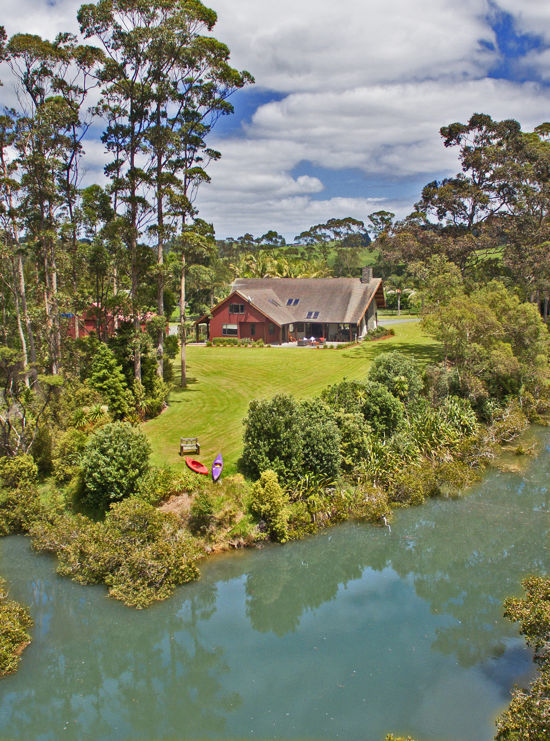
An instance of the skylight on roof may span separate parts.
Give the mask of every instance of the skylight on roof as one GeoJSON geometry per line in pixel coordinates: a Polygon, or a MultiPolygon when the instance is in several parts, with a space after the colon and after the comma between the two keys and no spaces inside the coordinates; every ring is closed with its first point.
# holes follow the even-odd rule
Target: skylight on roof
{"type": "Polygon", "coordinates": [[[299,302],[300,299],[298,298],[289,298],[286,303],[287,306],[296,306],[299,302]]]}
{"type": "Polygon", "coordinates": [[[319,315],[320,312],[318,311],[309,311],[308,313],[307,311],[306,319],[317,319],[319,315]]]}

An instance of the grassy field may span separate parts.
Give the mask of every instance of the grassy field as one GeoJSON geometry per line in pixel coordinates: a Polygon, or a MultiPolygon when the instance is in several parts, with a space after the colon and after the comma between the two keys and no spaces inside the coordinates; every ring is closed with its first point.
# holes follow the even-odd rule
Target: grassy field
{"type": "Polygon", "coordinates": [[[309,348],[220,348],[191,345],[188,349],[188,364],[189,384],[187,390],[175,390],[170,394],[168,408],[158,417],[144,424],[143,428],[153,447],[152,462],[156,465],[185,466],[183,459],[179,457],[179,437],[198,437],[201,445],[201,460],[209,465],[218,452],[222,452],[225,465],[224,473],[235,473],[242,448],[242,422],[251,399],[271,397],[277,393],[291,393],[300,398],[317,396],[324,387],[345,377],[351,379],[363,379],[373,358],[379,353],[394,349],[414,355],[423,365],[438,358],[438,345],[422,334],[417,322],[395,326],[396,336],[390,339],[372,342],[343,350],[325,350],[309,348]]]}

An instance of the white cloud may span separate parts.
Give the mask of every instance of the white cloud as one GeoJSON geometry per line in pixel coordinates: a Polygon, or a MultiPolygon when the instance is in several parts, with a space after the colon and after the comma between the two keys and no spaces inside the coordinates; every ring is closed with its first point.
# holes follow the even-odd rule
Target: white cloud
{"type": "MultiPolygon", "coordinates": [[[[438,132],[441,126],[458,120],[465,121],[475,112],[488,113],[497,119],[516,117],[527,130],[543,121],[547,111],[540,87],[533,83],[518,84],[490,79],[461,82],[427,82],[376,86],[325,94],[297,93],[282,100],[264,105],[255,114],[244,138],[218,140],[214,145],[222,151],[222,159],[211,166],[212,183],[200,193],[199,206],[203,217],[214,222],[219,233],[251,231],[253,226],[245,226],[247,217],[259,224],[259,232],[274,228],[280,231],[293,231],[286,225],[290,214],[299,231],[313,223],[312,216],[325,220],[333,216],[334,199],[312,200],[307,194],[319,192],[319,180],[304,181],[304,198],[292,202],[290,210],[287,196],[299,187],[288,175],[302,161],[333,170],[337,179],[339,170],[353,168],[361,169],[365,175],[396,179],[411,176],[431,177],[436,173],[454,173],[458,167],[455,151],[444,148],[438,132]],[[241,228],[235,228],[237,214],[243,219],[241,228]]],[[[366,199],[344,199],[339,203],[354,209],[354,216],[365,219],[366,199]]],[[[404,204],[392,202],[390,210],[403,210],[404,204]]]]}
{"type": "Polygon", "coordinates": [[[544,0],[496,0],[495,5],[502,10],[512,15],[514,19],[514,24],[517,31],[543,37],[550,41],[550,5],[544,0]]]}
{"type": "Polygon", "coordinates": [[[69,31],[75,33],[79,30],[76,16],[78,9],[82,3],[77,0],[57,0],[53,3],[46,0],[2,0],[2,15],[0,22],[6,29],[9,36],[18,33],[36,34],[49,39],[53,39],[57,33],[69,31]]]}
{"type": "MultiPolygon", "coordinates": [[[[404,214],[410,206],[399,199],[334,198],[340,170],[360,169],[367,178],[427,178],[456,170],[455,152],[444,148],[437,130],[453,120],[467,120],[473,112],[486,112],[497,118],[517,117],[525,128],[531,128],[547,118],[544,91],[536,85],[493,80],[485,77],[499,54],[489,48],[496,40],[488,19],[495,6],[513,14],[518,32],[550,35],[550,3],[536,0],[345,0],[337,3],[327,0],[206,0],[220,15],[214,34],[229,45],[233,65],[251,70],[260,88],[286,94],[285,99],[260,106],[239,137],[219,138],[209,143],[222,152],[222,159],[208,167],[213,182],[201,190],[199,204],[201,216],[214,222],[218,235],[264,232],[271,227],[290,235],[329,217],[350,215],[363,219],[370,211],[383,207],[404,214]],[[335,173],[332,185],[308,174],[293,176],[294,167],[305,161],[335,173]]],[[[3,21],[9,34],[24,30],[51,38],[61,30],[77,30],[76,13],[81,0],[2,0],[3,21]]],[[[96,140],[87,144],[88,158],[82,169],[84,183],[102,178],[103,146],[96,140]]],[[[550,52],[541,49],[523,60],[550,80],[550,52]]],[[[4,101],[11,99],[8,85],[0,92],[4,101]]]]}
{"type": "Polygon", "coordinates": [[[213,0],[212,5],[220,14],[216,34],[230,46],[234,64],[251,70],[260,85],[279,91],[334,90],[400,79],[421,79],[445,76],[456,78],[478,74],[491,63],[494,54],[478,43],[480,39],[493,40],[493,32],[487,24],[488,0],[415,0],[366,0],[341,0],[337,3],[317,0],[280,0],[276,3],[254,0],[213,0]]]}
{"type": "Polygon", "coordinates": [[[247,199],[232,201],[229,209],[220,211],[220,203],[217,195],[210,202],[207,188],[203,200],[204,215],[216,210],[216,232],[218,237],[231,236],[241,236],[246,230],[256,235],[264,234],[269,228],[274,228],[289,239],[314,224],[324,222],[330,217],[346,217],[351,216],[365,221],[368,214],[383,208],[391,210],[402,216],[407,212],[408,205],[382,199],[337,197],[324,200],[314,200],[305,196],[300,196],[277,199],[269,199],[261,202],[260,208],[254,209],[247,199]]]}

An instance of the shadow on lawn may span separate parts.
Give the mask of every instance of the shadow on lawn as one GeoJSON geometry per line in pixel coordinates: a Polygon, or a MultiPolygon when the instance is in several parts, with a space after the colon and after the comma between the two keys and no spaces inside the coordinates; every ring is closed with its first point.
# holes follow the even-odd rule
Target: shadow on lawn
{"type": "Polygon", "coordinates": [[[395,351],[412,356],[423,366],[431,363],[435,363],[442,359],[442,350],[440,346],[436,344],[421,345],[416,343],[405,343],[401,342],[397,343],[387,344],[383,341],[365,343],[351,350],[345,352],[345,357],[354,358],[365,358],[372,359],[385,352],[391,352],[395,351]]]}

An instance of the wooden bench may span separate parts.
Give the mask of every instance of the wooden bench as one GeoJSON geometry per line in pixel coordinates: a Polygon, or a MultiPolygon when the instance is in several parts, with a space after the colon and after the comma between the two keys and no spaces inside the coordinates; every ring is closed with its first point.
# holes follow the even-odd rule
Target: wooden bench
{"type": "Polygon", "coordinates": [[[181,457],[186,453],[200,453],[200,445],[197,437],[193,438],[180,438],[180,451],[179,453],[181,457]]]}

